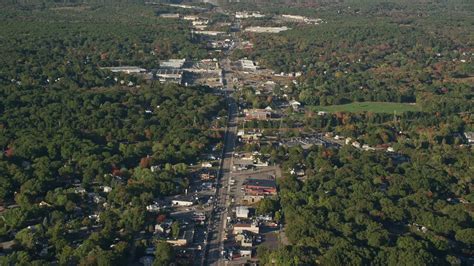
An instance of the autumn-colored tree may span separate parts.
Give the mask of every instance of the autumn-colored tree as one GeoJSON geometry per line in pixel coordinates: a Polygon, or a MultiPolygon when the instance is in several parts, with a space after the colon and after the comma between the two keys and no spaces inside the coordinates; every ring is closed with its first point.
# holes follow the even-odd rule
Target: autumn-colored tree
{"type": "Polygon", "coordinates": [[[151,163],[151,157],[148,156],[146,157],[141,158],[140,162],[139,166],[140,164],[140,167],[145,168],[149,168],[151,163]]]}

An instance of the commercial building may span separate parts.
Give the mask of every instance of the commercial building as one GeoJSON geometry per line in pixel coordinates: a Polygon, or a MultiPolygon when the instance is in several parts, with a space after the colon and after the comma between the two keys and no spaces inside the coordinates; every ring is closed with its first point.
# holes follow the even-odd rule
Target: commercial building
{"type": "Polygon", "coordinates": [[[252,195],[276,195],[277,193],[277,189],[275,180],[271,179],[247,179],[244,183],[244,188],[246,193],[252,195]]]}
{"type": "Polygon", "coordinates": [[[322,19],[315,19],[302,16],[296,15],[289,15],[285,14],[281,16],[284,17],[282,18],[293,21],[304,22],[308,24],[315,24],[315,25],[319,24],[323,22],[322,19]]]}
{"type": "Polygon", "coordinates": [[[245,206],[237,206],[236,209],[236,217],[239,218],[245,218],[245,219],[249,218],[249,214],[250,212],[249,208],[245,206]]]}
{"type": "Polygon", "coordinates": [[[171,202],[173,206],[191,206],[195,204],[196,200],[195,198],[191,197],[180,197],[173,199],[171,202]]]}
{"type": "Polygon", "coordinates": [[[118,73],[119,72],[129,74],[134,74],[145,73],[146,71],[146,69],[134,66],[122,66],[118,67],[104,67],[100,69],[102,69],[109,70],[114,73],[118,73]]]}
{"type": "Polygon", "coordinates": [[[226,34],[226,32],[218,31],[192,31],[193,34],[203,35],[212,36],[217,36],[226,34]]]}
{"type": "Polygon", "coordinates": [[[168,4],[168,6],[179,8],[187,9],[191,9],[204,11],[207,9],[205,8],[196,6],[180,4],[168,4]]]}
{"type": "Polygon", "coordinates": [[[244,12],[236,12],[235,14],[235,18],[239,19],[254,18],[262,18],[266,16],[258,12],[248,12],[242,11],[244,12]]]}
{"type": "Polygon", "coordinates": [[[307,18],[306,17],[297,15],[291,15],[283,14],[282,17],[285,18],[293,20],[298,20],[303,21],[307,18]]]}
{"type": "Polygon", "coordinates": [[[178,69],[175,69],[166,68],[162,69],[158,69],[155,74],[157,79],[161,82],[167,82],[179,84],[182,84],[183,75],[183,71],[178,69]]]}
{"type": "Polygon", "coordinates": [[[252,26],[254,27],[249,27],[244,30],[244,31],[248,32],[263,33],[279,33],[283,31],[285,31],[291,29],[285,26],[281,27],[270,27],[252,26]]]}
{"type": "Polygon", "coordinates": [[[243,59],[239,61],[241,62],[240,63],[243,70],[257,71],[258,67],[252,60],[243,59]]]}
{"type": "Polygon", "coordinates": [[[240,256],[243,258],[250,258],[252,255],[252,250],[250,249],[241,249],[240,252],[240,256]]]}
{"type": "Polygon", "coordinates": [[[182,18],[185,20],[192,21],[199,20],[199,17],[194,15],[187,15],[182,18]]]}
{"type": "Polygon", "coordinates": [[[161,69],[165,68],[172,69],[177,69],[182,68],[186,61],[186,59],[168,59],[170,60],[162,61],[160,63],[160,67],[161,69]]]}
{"type": "Polygon", "coordinates": [[[245,194],[243,198],[243,203],[246,204],[253,204],[258,202],[265,198],[265,195],[257,195],[245,194]]]}
{"type": "Polygon", "coordinates": [[[267,120],[272,117],[270,116],[272,115],[271,111],[270,111],[263,109],[245,109],[244,112],[245,116],[245,120],[267,120]]]}
{"type": "Polygon", "coordinates": [[[260,227],[256,224],[254,223],[250,224],[238,223],[240,224],[235,224],[233,227],[233,234],[236,235],[241,234],[245,231],[247,231],[257,234],[261,233],[260,232],[260,227]]]}
{"type": "Polygon", "coordinates": [[[163,18],[175,19],[179,19],[180,17],[180,15],[175,13],[167,13],[165,14],[161,14],[160,17],[163,18]]]}

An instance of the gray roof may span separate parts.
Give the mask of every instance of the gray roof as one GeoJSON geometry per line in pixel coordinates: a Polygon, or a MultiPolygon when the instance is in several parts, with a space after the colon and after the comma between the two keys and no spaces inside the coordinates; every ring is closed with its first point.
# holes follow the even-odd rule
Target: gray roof
{"type": "Polygon", "coordinates": [[[258,186],[263,187],[276,188],[276,184],[274,180],[266,179],[247,179],[246,183],[245,184],[249,186],[258,186]]]}

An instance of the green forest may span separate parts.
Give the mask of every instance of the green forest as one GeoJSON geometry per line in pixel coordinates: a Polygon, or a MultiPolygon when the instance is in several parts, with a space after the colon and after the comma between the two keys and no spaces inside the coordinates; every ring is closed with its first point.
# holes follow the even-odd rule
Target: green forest
{"type": "Polygon", "coordinates": [[[472,32],[473,16],[468,10],[474,10],[472,3],[461,1],[431,3],[427,9],[424,4],[416,1],[412,3],[405,2],[397,3],[378,1],[367,1],[363,3],[345,3],[324,5],[317,8],[275,8],[270,11],[260,6],[262,12],[301,15],[324,20],[320,25],[314,26],[294,22],[290,30],[275,35],[246,33],[242,36],[254,44],[254,49],[238,50],[234,52],[233,58],[249,57],[256,60],[262,65],[279,73],[303,72],[302,76],[296,79],[300,85],[284,92],[305,104],[321,106],[373,101],[380,102],[418,103],[427,111],[457,112],[472,111],[472,89],[474,70],[472,59],[474,36],[472,32]]]}
{"type": "MultiPolygon", "coordinates": [[[[220,1],[222,6],[191,2],[201,6],[210,29],[232,31],[219,41],[238,46],[244,41],[250,42],[249,48],[216,51],[209,48],[212,39],[191,33],[191,20],[161,18],[161,14],[195,15],[199,12],[191,8],[181,9],[161,3],[188,1],[164,1],[122,0],[8,0],[0,2],[0,265],[135,265],[151,245],[156,266],[176,263],[175,248],[155,236],[155,228],[170,217],[169,212],[151,213],[146,207],[165,198],[187,194],[203,158],[212,155],[217,161],[226,138],[223,128],[228,113],[226,97],[234,97],[241,115],[236,121],[237,127],[262,136],[262,140],[237,145],[237,151],[255,152],[272,166],[281,166],[282,177],[277,179],[278,195],[264,198],[255,208],[257,215],[271,214],[281,229],[277,248],[254,247],[254,258],[264,265],[471,265],[474,254],[473,203],[474,156],[467,136],[474,131],[474,1],[387,0],[301,1],[277,0],[220,1]],[[186,86],[160,82],[150,77],[164,59],[206,60],[216,65],[231,58],[230,69],[243,57],[256,61],[269,75],[255,78],[255,87],[236,88],[234,94],[204,86],[186,86]],[[308,148],[284,146],[284,140],[315,136],[328,141],[308,148]],[[258,34],[236,29],[261,25],[286,26],[292,29],[276,34],[258,34]],[[243,109],[268,107],[273,110],[268,119],[245,121],[243,109]],[[282,21],[282,13],[323,19],[319,25],[282,21]],[[149,73],[142,75],[115,73],[103,67],[134,66],[146,69],[149,73]],[[235,11],[259,11],[267,17],[234,23],[235,11]],[[259,86],[273,83],[272,93],[258,91],[259,86]],[[275,73],[285,83],[277,84],[272,80],[275,73]],[[301,104],[292,108],[290,101],[297,101],[301,104]]],[[[172,221],[169,234],[176,239],[182,224],[172,221]]]]}
{"type": "Polygon", "coordinates": [[[412,157],[410,162],[400,162],[382,153],[373,153],[361,152],[352,147],[344,147],[339,150],[317,148],[307,151],[299,149],[281,150],[275,155],[284,157],[283,165],[289,168],[305,165],[307,176],[304,182],[291,175],[280,180],[280,200],[286,223],[286,236],[291,244],[276,251],[261,250],[263,265],[269,265],[274,261],[278,265],[368,265],[461,265],[460,257],[469,256],[472,250],[474,232],[472,228],[472,209],[459,201],[458,196],[472,202],[474,195],[469,188],[473,172],[470,163],[473,154],[468,150],[453,149],[448,144],[428,150],[413,149],[407,148],[403,150],[412,157]]]}
{"type": "Polygon", "coordinates": [[[198,43],[193,43],[184,24],[171,23],[156,16],[153,8],[133,4],[73,6],[18,6],[5,3],[0,12],[0,148],[0,201],[3,209],[0,224],[0,237],[2,241],[15,240],[14,251],[0,257],[0,265],[46,265],[53,260],[62,265],[125,265],[132,251],[133,237],[156,218],[146,212],[145,207],[157,198],[180,193],[188,186],[188,166],[194,163],[211,145],[221,142],[221,132],[210,129],[216,115],[225,115],[224,102],[206,87],[183,87],[178,85],[150,82],[141,77],[109,72],[100,68],[106,66],[135,65],[148,68],[156,68],[160,59],[172,57],[183,58],[199,58],[208,54],[198,43]],[[103,193],[104,186],[113,188],[112,193],[103,193]]]}
{"type": "MultiPolygon", "coordinates": [[[[255,95],[255,90],[246,87],[241,96],[249,107],[278,106],[278,98],[298,100],[305,107],[303,111],[290,110],[280,118],[267,121],[248,121],[244,127],[262,130],[270,135],[280,128],[279,136],[283,138],[305,137],[315,132],[330,132],[375,149],[367,151],[347,145],[336,148],[318,146],[310,149],[277,147],[269,145],[247,144],[245,150],[259,150],[282,167],[285,173],[279,183],[279,202],[270,209],[285,222],[284,236],[288,244],[276,250],[258,247],[261,265],[468,265],[474,245],[472,192],[473,154],[462,133],[473,130],[473,30],[472,2],[464,1],[398,1],[343,1],[328,3],[317,1],[281,1],[267,8],[268,1],[248,1],[238,4],[231,4],[234,10],[248,10],[247,4],[267,15],[289,14],[320,18],[325,22],[315,26],[293,22],[290,30],[277,34],[242,33],[243,38],[253,43],[254,47],[234,51],[233,59],[247,57],[278,73],[300,72],[294,83],[278,90],[273,97],[255,95]],[[304,169],[304,178],[290,173],[295,169],[304,169]],[[387,147],[393,148],[394,152],[387,152],[387,147]]],[[[254,25],[287,25],[265,18],[247,23],[254,25]]]]}

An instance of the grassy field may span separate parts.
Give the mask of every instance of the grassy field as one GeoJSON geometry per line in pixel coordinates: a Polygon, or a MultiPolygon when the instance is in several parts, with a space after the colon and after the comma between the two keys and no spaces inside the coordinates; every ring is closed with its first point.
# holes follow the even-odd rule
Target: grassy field
{"type": "Polygon", "coordinates": [[[421,111],[420,106],[413,104],[398,103],[380,102],[358,102],[354,103],[346,104],[342,105],[320,106],[314,106],[314,111],[339,112],[362,112],[385,113],[391,113],[395,112],[400,113],[410,111],[421,111]]]}

